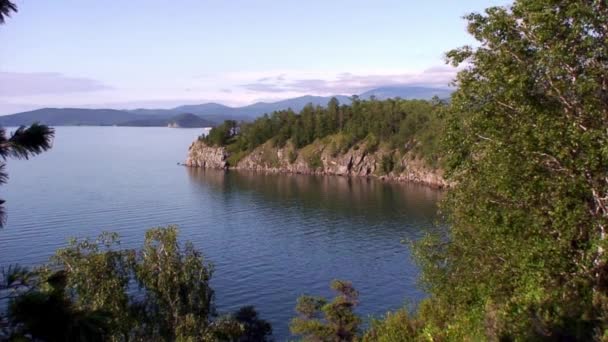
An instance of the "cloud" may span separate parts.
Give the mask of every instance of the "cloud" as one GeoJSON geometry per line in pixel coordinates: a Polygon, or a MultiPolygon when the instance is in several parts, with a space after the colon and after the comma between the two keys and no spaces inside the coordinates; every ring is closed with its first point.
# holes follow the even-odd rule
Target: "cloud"
{"type": "Polygon", "coordinates": [[[349,73],[340,73],[332,77],[324,78],[317,77],[313,78],[304,78],[290,79],[284,74],[272,77],[264,77],[257,79],[256,82],[239,85],[244,89],[254,92],[271,93],[297,92],[302,93],[325,94],[358,94],[377,87],[402,85],[436,87],[446,88],[454,78],[457,72],[455,68],[444,66],[430,68],[421,72],[399,73],[391,73],[360,75],[349,73]]]}
{"type": "Polygon", "coordinates": [[[61,94],[83,92],[90,92],[113,89],[106,85],[99,81],[92,79],[76,77],[69,77],[60,73],[48,72],[35,72],[31,73],[9,72],[0,72],[0,97],[21,96],[27,96],[53,94],[61,94]]]}

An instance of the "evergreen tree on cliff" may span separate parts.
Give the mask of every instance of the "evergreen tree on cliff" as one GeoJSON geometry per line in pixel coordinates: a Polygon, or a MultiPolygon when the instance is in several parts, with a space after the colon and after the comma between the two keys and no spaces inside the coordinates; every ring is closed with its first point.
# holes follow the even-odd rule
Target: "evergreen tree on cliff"
{"type": "Polygon", "coordinates": [[[424,314],[435,311],[427,330],[453,339],[590,340],[608,340],[608,120],[608,2],[602,1],[519,0],[509,8],[495,7],[466,16],[469,31],[479,43],[479,48],[465,47],[449,52],[447,56],[451,64],[465,66],[456,79],[458,89],[452,98],[447,136],[449,173],[456,186],[450,193],[445,208],[451,228],[447,238],[429,239],[419,247],[427,289],[432,296],[420,312],[424,314]]]}

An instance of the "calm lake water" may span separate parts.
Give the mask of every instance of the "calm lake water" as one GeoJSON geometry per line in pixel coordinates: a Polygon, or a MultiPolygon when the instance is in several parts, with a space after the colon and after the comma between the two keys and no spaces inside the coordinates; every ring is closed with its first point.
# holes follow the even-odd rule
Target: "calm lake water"
{"type": "Polygon", "coordinates": [[[293,316],[297,297],[302,294],[331,295],[328,285],[335,278],[351,280],[360,292],[359,313],[365,316],[379,315],[420,299],[424,295],[416,286],[418,272],[402,239],[419,239],[436,221],[436,203],[442,193],[421,186],[386,183],[371,180],[295,175],[268,175],[244,172],[224,172],[186,168],[175,163],[185,160],[188,146],[203,130],[194,129],[93,127],[58,127],[53,150],[27,161],[9,160],[9,183],[0,189],[0,197],[7,200],[8,224],[0,233],[0,264],[34,265],[42,263],[71,237],[94,237],[104,230],[118,232],[125,247],[140,247],[146,228],[171,224],[179,225],[182,239],[192,241],[216,267],[213,281],[219,312],[228,312],[244,305],[255,305],[263,318],[271,321],[277,340],[282,341],[289,337],[288,322],[293,316]]]}

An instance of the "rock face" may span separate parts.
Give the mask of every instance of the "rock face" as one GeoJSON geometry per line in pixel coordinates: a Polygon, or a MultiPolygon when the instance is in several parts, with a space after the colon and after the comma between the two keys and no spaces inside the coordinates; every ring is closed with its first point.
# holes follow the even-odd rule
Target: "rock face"
{"type": "Polygon", "coordinates": [[[422,161],[407,153],[402,156],[392,158],[394,164],[393,170],[387,174],[382,171],[382,159],[388,155],[395,155],[395,151],[381,150],[370,152],[363,146],[352,147],[344,153],[337,153],[321,144],[312,144],[298,151],[290,145],[280,148],[273,147],[270,143],[263,144],[239,160],[236,165],[229,165],[228,160],[230,156],[224,147],[211,147],[206,145],[201,141],[196,141],[191,145],[186,162],[186,166],[221,169],[234,169],[264,172],[279,172],[301,174],[312,174],[373,177],[385,180],[419,183],[438,188],[446,187],[450,185],[443,179],[441,170],[436,170],[426,167],[422,161]]]}
{"type": "Polygon", "coordinates": [[[185,162],[185,166],[217,169],[224,169],[228,167],[227,160],[229,155],[225,147],[216,147],[208,146],[202,142],[197,140],[191,144],[188,154],[188,158],[185,162]]]}

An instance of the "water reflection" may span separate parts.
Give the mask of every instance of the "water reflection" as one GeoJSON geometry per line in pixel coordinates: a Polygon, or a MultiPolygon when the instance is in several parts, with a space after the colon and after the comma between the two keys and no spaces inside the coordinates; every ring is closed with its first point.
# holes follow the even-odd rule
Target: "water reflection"
{"type": "Polygon", "coordinates": [[[192,241],[216,267],[212,282],[220,311],[225,313],[246,304],[256,305],[262,317],[271,321],[278,341],[289,339],[288,326],[297,297],[304,293],[331,295],[328,285],[333,278],[351,279],[361,294],[360,313],[365,316],[400,307],[407,300],[416,301],[425,294],[416,287],[418,270],[401,239],[419,239],[436,219],[436,202],[442,194],[426,187],[353,178],[215,171],[185,168],[176,164],[199,131],[162,128],[82,127],[58,127],[56,140],[52,150],[29,161],[11,160],[9,164],[10,182],[2,187],[9,215],[8,225],[1,232],[0,261],[4,264],[40,265],[72,236],[94,237],[104,230],[118,232],[125,249],[141,246],[145,230],[156,225],[179,224],[181,239],[192,241]]]}
{"type": "Polygon", "coordinates": [[[230,198],[234,193],[251,192],[282,207],[298,207],[302,210],[319,210],[336,215],[360,218],[375,222],[379,219],[393,220],[407,214],[409,220],[421,219],[427,222],[437,214],[437,202],[444,196],[442,192],[420,185],[404,183],[385,182],[380,180],[357,177],[319,176],[265,173],[248,171],[233,171],[209,170],[198,168],[186,168],[192,185],[208,188],[221,194],[226,198],[230,198]]]}

